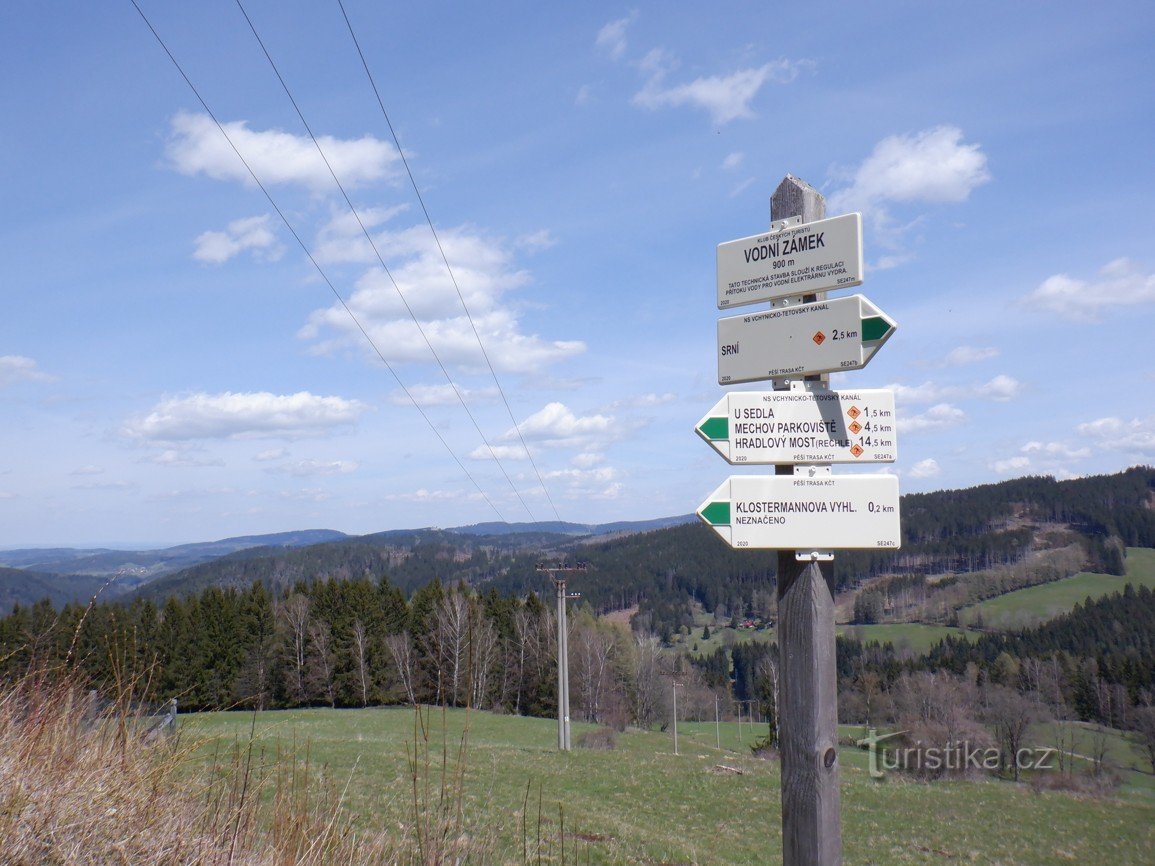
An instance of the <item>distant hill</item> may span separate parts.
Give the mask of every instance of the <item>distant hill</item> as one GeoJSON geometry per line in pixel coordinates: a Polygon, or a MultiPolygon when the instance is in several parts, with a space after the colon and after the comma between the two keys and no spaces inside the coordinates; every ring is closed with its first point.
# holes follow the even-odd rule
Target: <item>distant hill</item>
{"type": "Polygon", "coordinates": [[[108,583],[108,579],[81,575],[58,575],[20,569],[0,567],[0,612],[7,614],[17,604],[27,606],[47,598],[56,607],[72,602],[90,599],[108,583]]]}
{"type": "MultiPolygon", "coordinates": [[[[554,555],[589,560],[591,570],[580,579],[582,596],[598,611],[640,605],[655,631],[685,625],[691,603],[712,611],[720,604],[730,610],[772,597],[776,557],[770,552],[731,550],[690,514],[654,520],[590,525],[560,522],[391,530],[357,537],[326,530],[243,537],[148,552],[94,552],[70,558],[60,551],[41,552],[40,562],[29,550],[0,553],[0,564],[17,561],[36,571],[78,573],[101,577],[117,573],[116,590],[155,599],[201,592],[211,586],[245,587],[258,580],[277,590],[322,579],[386,576],[407,593],[435,579],[489,586],[506,595],[546,590],[548,580],[535,569],[543,557],[554,555]]],[[[903,548],[898,551],[845,551],[835,557],[835,581],[840,588],[879,576],[970,573],[1023,561],[1049,550],[1068,549],[1085,570],[1122,575],[1125,547],[1155,547],[1155,468],[1137,467],[1118,474],[1062,481],[1047,477],[1030,477],[965,489],[902,496],[903,548]]],[[[28,583],[27,592],[61,598],[50,573],[28,583]]]]}
{"type": "Polygon", "coordinates": [[[487,535],[491,536],[532,532],[552,533],[571,536],[590,536],[642,532],[678,525],[697,522],[696,514],[687,514],[675,517],[661,518],[644,521],[624,521],[602,524],[580,524],[561,521],[529,523],[505,523],[489,522],[454,528],[449,531],[459,534],[480,535],[487,535]]]}
{"type": "Polygon", "coordinates": [[[215,559],[249,549],[272,550],[301,547],[346,538],[346,534],[333,530],[305,530],[264,535],[234,537],[211,542],[185,544],[158,550],[129,551],[106,549],[49,548],[0,551],[0,610],[9,611],[14,603],[30,604],[47,597],[57,604],[73,601],[87,601],[101,586],[109,598],[125,594],[151,580],[215,559]]]}

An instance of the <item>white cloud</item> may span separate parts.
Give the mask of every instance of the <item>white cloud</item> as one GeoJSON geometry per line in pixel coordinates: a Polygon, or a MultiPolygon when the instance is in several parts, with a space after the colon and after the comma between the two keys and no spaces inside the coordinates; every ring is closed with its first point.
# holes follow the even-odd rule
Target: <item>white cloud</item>
{"type": "Polygon", "coordinates": [[[997,402],[1007,402],[1015,398],[1021,393],[1022,387],[1021,383],[1012,377],[1001,374],[981,385],[974,386],[972,392],[974,396],[993,400],[997,402]]]}
{"type": "Polygon", "coordinates": [[[579,89],[575,97],[575,105],[580,106],[588,105],[593,100],[592,88],[588,85],[582,85],[579,89]]]}
{"type": "MultiPolygon", "coordinates": [[[[436,244],[424,225],[397,232],[381,231],[375,240],[390,269],[392,280],[378,267],[361,275],[347,305],[390,363],[433,362],[425,337],[444,363],[484,372],[486,363],[478,343],[478,334],[495,369],[504,372],[540,371],[546,365],[585,352],[582,341],[550,341],[521,332],[519,313],[502,303],[504,294],[529,282],[528,273],[515,267],[511,253],[502,245],[464,227],[440,232],[441,244],[451,264],[457,287],[450,278],[436,244]],[[472,316],[472,326],[457,293],[458,287],[472,316]],[[425,339],[408,312],[419,320],[425,339]]],[[[315,352],[327,353],[353,346],[372,354],[357,326],[341,304],[313,312],[299,336],[315,341],[315,352]]]]}
{"type": "MultiPolygon", "coordinates": [[[[553,447],[579,446],[592,442],[605,442],[617,437],[614,417],[599,414],[582,417],[577,416],[566,406],[559,402],[551,402],[518,425],[524,439],[553,447]]],[[[517,437],[517,432],[511,430],[501,437],[507,441],[517,437]]]]}
{"type": "Polygon", "coordinates": [[[548,229],[542,229],[519,237],[516,242],[517,247],[528,252],[534,252],[551,248],[557,244],[557,240],[552,235],[548,229]]]}
{"type": "Polygon", "coordinates": [[[1073,448],[1065,443],[1051,442],[1029,441],[1020,449],[1023,454],[1036,454],[1068,459],[1078,459],[1090,456],[1090,448],[1073,448]]]}
{"type": "Polygon", "coordinates": [[[571,463],[578,468],[587,469],[592,468],[603,463],[605,459],[605,455],[597,452],[583,452],[576,455],[571,459],[571,463]]]}
{"type": "Polygon", "coordinates": [[[396,405],[410,406],[414,402],[423,407],[459,405],[460,399],[470,405],[480,402],[488,402],[497,398],[498,392],[496,387],[472,389],[467,389],[455,384],[451,385],[447,383],[435,385],[412,385],[407,389],[412,398],[406,396],[404,391],[395,391],[389,395],[390,402],[396,405]]]}
{"type": "Polygon", "coordinates": [[[996,347],[982,347],[960,346],[951,351],[943,360],[943,366],[961,366],[988,360],[999,356],[1000,352],[996,347]]]}
{"type": "Polygon", "coordinates": [[[103,474],[105,470],[102,467],[94,465],[85,465],[71,471],[69,475],[78,476],[89,476],[103,474]]]}
{"type": "Polygon", "coordinates": [[[148,440],[169,442],[195,439],[292,438],[323,435],[338,427],[352,424],[367,407],[362,402],[336,397],[324,397],[305,392],[289,395],[277,395],[266,392],[235,393],[226,392],[219,394],[198,393],[185,397],[169,398],[161,401],[147,414],[129,420],[125,430],[129,435],[148,440]]]}
{"type": "MultiPolygon", "coordinates": [[[[372,238],[372,231],[388,222],[398,215],[408,210],[408,205],[403,204],[391,207],[370,207],[358,208],[355,214],[346,207],[342,208],[333,207],[329,220],[319,228],[313,247],[313,256],[320,264],[339,263],[370,264],[378,262],[372,246],[365,235],[367,230],[372,238]]],[[[379,252],[383,252],[380,244],[374,239],[379,252]]]]}
{"type": "Polygon", "coordinates": [[[135,490],[138,486],[136,483],[123,480],[100,482],[92,482],[72,485],[70,489],[79,490],[110,491],[122,491],[135,490]]]}
{"type": "Polygon", "coordinates": [[[1041,309],[1072,320],[1100,321],[1104,311],[1117,307],[1155,303],[1155,274],[1143,274],[1135,262],[1122,257],[1109,263],[1100,270],[1098,280],[1086,281],[1072,278],[1065,274],[1059,274],[1049,277],[1032,292],[1022,299],[1021,304],[1031,309],[1041,309]]]}
{"type": "Polygon", "coordinates": [[[561,495],[568,500],[609,500],[618,498],[624,489],[624,485],[618,480],[619,474],[617,470],[608,466],[595,466],[587,468],[575,467],[550,471],[544,474],[544,478],[550,482],[553,488],[561,487],[561,495]]]}
{"type": "Polygon", "coordinates": [[[722,164],[723,170],[734,170],[740,167],[744,160],[744,153],[740,152],[732,152],[725,157],[722,164]]]}
{"type": "Polygon", "coordinates": [[[346,461],[342,460],[324,461],[310,458],[286,463],[276,467],[272,467],[265,471],[281,474],[286,474],[297,477],[331,476],[341,474],[348,474],[358,470],[359,464],[355,461],[346,461]]]}
{"type": "Polygon", "coordinates": [[[1031,464],[1030,458],[1025,456],[1017,456],[1006,459],[993,461],[990,465],[993,471],[1000,474],[1005,474],[1020,473],[1030,468],[1031,464]]]}
{"type": "Polygon", "coordinates": [[[1107,417],[1079,425],[1076,429],[1079,434],[1093,441],[1095,448],[1126,453],[1138,459],[1147,460],[1155,459],[1155,414],[1143,419],[1135,418],[1128,421],[1117,417],[1107,417]]]}
{"type": "Polygon", "coordinates": [[[284,247],[277,242],[275,233],[270,227],[271,218],[268,214],[232,221],[224,232],[207,231],[198,236],[193,256],[196,260],[211,264],[221,264],[246,250],[251,251],[256,259],[263,261],[275,261],[284,253],[284,247]]]}
{"type": "Polygon", "coordinates": [[[679,399],[678,395],[668,392],[659,394],[651,392],[614,401],[606,407],[605,411],[612,412],[627,409],[649,408],[669,404],[675,402],[679,399]]]}
{"type": "Polygon", "coordinates": [[[726,76],[704,76],[687,83],[672,85],[665,84],[672,63],[669,54],[651,52],[642,62],[642,68],[650,72],[649,78],[631,100],[635,105],[651,110],[662,108],[688,106],[707,110],[716,124],[724,124],[736,119],[753,117],[754,113],[750,104],[766,82],[788,83],[794,80],[807,63],[780,59],[755,68],[742,69],[726,76]]]}
{"type": "Polygon", "coordinates": [[[595,42],[597,48],[605,52],[614,60],[620,60],[625,54],[628,45],[626,36],[626,32],[629,26],[637,17],[636,11],[625,17],[608,22],[599,30],[595,42]]]}
{"type": "Polygon", "coordinates": [[[36,361],[28,357],[16,355],[0,356],[0,387],[10,385],[20,381],[55,382],[55,377],[40,370],[36,361]]]}
{"type": "Polygon", "coordinates": [[[909,474],[910,478],[922,479],[937,477],[941,471],[940,466],[934,458],[927,458],[918,462],[910,469],[909,474]]]}
{"type": "Polygon", "coordinates": [[[965,413],[953,405],[946,403],[941,403],[931,407],[925,412],[918,415],[910,415],[898,414],[898,428],[904,432],[914,432],[936,430],[957,426],[967,419],[965,413]]]}
{"type": "MultiPolygon", "coordinates": [[[[244,159],[264,184],[299,184],[317,193],[333,187],[332,176],[310,138],[275,130],[256,131],[249,128],[246,121],[234,121],[221,124],[244,159]]],[[[202,173],[215,179],[239,181],[247,185],[253,185],[251,175],[208,115],[180,112],[171,120],[171,134],[166,146],[167,156],[176,170],[187,175],[202,173]]],[[[318,141],[336,175],[347,188],[383,180],[392,177],[400,157],[393,146],[367,134],[359,139],[338,139],[331,136],[319,136],[318,141]]]]}
{"type": "Polygon", "coordinates": [[[988,399],[997,402],[1006,402],[1018,396],[1022,390],[1022,383],[1010,376],[999,374],[986,382],[960,385],[954,384],[940,384],[928,381],[916,386],[911,386],[894,383],[886,387],[893,391],[898,402],[910,404],[923,404],[954,399],[988,399]]]}
{"type": "Polygon", "coordinates": [[[221,466],[225,465],[223,460],[210,458],[199,458],[183,449],[166,449],[158,453],[145,458],[146,462],[162,466],[175,467],[194,467],[221,466]]]}
{"type": "Polygon", "coordinates": [[[986,157],[979,144],[963,144],[962,131],[956,127],[943,125],[909,135],[890,136],[879,142],[869,157],[851,173],[851,185],[829,196],[829,210],[834,213],[857,210],[868,211],[887,201],[939,203],[965,201],[972,190],[990,180],[986,157]]]}
{"type": "Polygon", "coordinates": [[[480,494],[475,492],[469,493],[459,490],[430,490],[423,487],[411,492],[387,494],[384,498],[391,501],[402,501],[420,503],[456,502],[465,499],[481,499],[480,494]]]}
{"type": "Polygon", "coordinates": [[[267,462],[282,459],[289,454],[288,449],[284,448],[276,448],[274,449],[269,449],[259,452],[253,456],[253,460],[260,462],[267,462]]]}
{"type": "Polygon", "coordinates": [[[527,460],[529,456],[526,450],[520,444],[506,445],[490,443],[478,445],[468,455],[470,459],[479,460],[495,459],[499,461],[506,460],[527,460]]]}

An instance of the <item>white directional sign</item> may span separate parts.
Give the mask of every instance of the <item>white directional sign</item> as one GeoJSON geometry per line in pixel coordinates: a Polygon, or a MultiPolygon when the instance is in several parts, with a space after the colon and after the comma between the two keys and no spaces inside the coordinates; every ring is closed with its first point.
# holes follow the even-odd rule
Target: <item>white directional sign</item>
{"type": "Polygon", "coordinates": [[[897,549],[901,547],[898,478],[886,475],[864,475],[844,476],[795,474],[771,476],[732,476],[716,489],[698,509],[698,516],[734,548],[814,550],[825,549],[897,549]]]}
{"type": "Polygon", "coordinates": [[[812,303],[782,306],[763,312],[718,319],[718,384],[731,384],[863,368],[896,329],[896,323],[863,296],[857,295],[812,303]]]}
{"type": "Polygon", "coordinates": [[[732,392],[724,396],[697,425],[696,432],[731,464],[866,463],[892,462],[896,460],[895,398],[893,391],[877,389],[850,391],[815,390],[732,392]]]}
{"type": "Polygon", "coordinates": [[[773,298],[814,293],[830,289],[854,287],[863,282],[863,270],[861,217],[857,212],[723,243],[717,246],[717,305],[719,309],[765,301],[773,298]]]}

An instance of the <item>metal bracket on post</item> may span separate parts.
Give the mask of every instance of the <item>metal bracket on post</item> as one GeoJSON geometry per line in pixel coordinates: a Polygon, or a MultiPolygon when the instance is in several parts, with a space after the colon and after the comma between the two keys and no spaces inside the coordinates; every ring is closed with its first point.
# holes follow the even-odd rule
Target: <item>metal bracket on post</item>
{"type": "Polygon", "coordinates": [[[802,224],[802,216],[794,216],[772,221],[769,234],[775,234],[793,226],[802,224]]]}

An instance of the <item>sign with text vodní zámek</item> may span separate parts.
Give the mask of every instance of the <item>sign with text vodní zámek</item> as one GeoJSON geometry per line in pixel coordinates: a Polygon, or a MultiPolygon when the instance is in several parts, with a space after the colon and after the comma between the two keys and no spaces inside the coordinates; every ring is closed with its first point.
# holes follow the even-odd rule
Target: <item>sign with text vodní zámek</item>
{"type": "Polygon", "coordinates": [[[723,397],[696,426],[696,432],[731,464],[867,463],[895,462],[897,455],[894,392],[882,389],[868,389],[837,391],[816,388],[812,390],[730,392],[723,397]]]}
{"type": "Polygon", "coordinates": [[[763,312],[720,318],[718,324],[718,384],[731,384],[863,368],[896,329],[896,323],[863,296],[855,294],[846,298],[777,307],[763,312]]]}
{"type": "Polygon", "coordinates": [[[901,547],[898,478],[891,475],[796,475],[732,476],[720,485],[697,510],[698,516],[733,548],[796,550],[819,549],[897,549],[901,547]]]}
{"type": "Polygon", "coordinates": [[[719,244],[717,248],[717,305],[719,309],[761,302],[775,298],[857,286],[863,282],[863,264],[861,218],[857,212],[719,244]]]}

